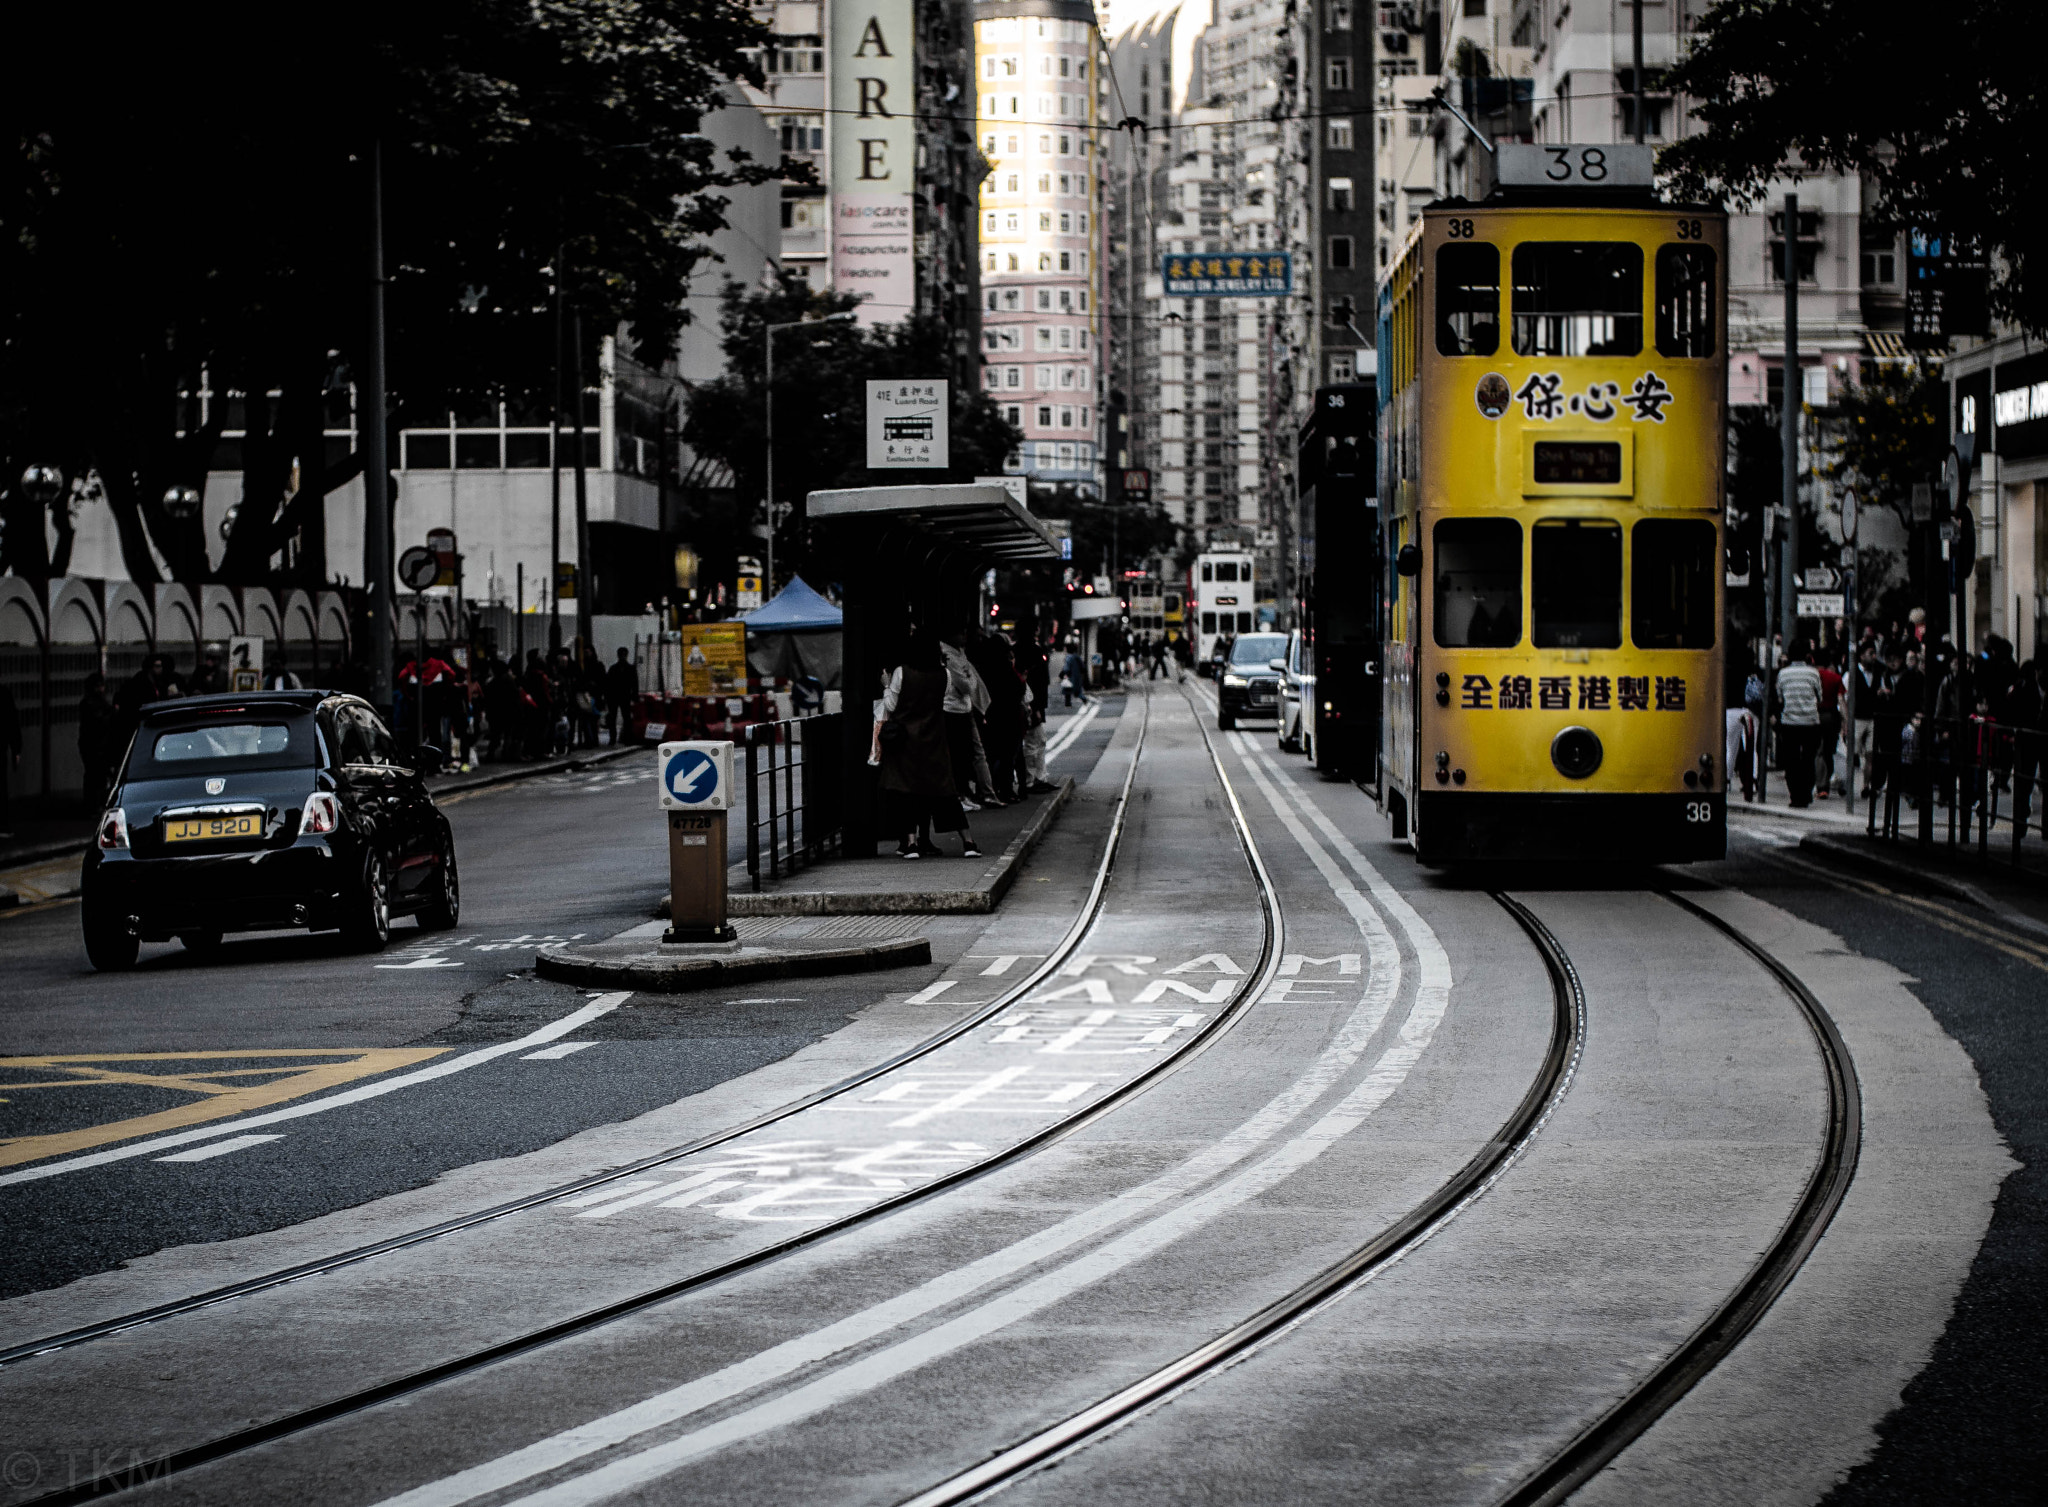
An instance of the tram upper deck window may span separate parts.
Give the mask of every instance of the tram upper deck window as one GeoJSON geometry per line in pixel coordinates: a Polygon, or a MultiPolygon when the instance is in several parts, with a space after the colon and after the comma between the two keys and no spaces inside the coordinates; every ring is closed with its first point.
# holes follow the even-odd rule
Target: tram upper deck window
{"type": "Polygon", "coordinates": [[[1516,354],[1555,357],[1634,356],[1642,349],[1642,251],[1631,242],[1526,242],[1515,247],[1512,258],[1512,342],[1516,354]]]}
{"type": "Polygon", "coordinates": [[[1434,527],[1434,640],[1441,647],[1511,647],[1522,641],[1522,529],[1514,519],[1470,517],[1439,520],[1434,527]]]}
{"type": "Polygon", "coordinates": [[[1715,526],[1706,520],[1653,519],[1636,522],[1632,532],[1632,639],[1638,649],[1711,649],[1715,643],[1715,605],[1714,574],[1720,554],[1715,526]]]}
{"type": "Polygon", "coordinates": [[[1622,543],[1620,524],[1596,519],[1542,519],[1534,524],[1531,541],[1534,644],[1546,648],[1615,648],[1621,645],[1622,543]]]}
{"type": "Polygon", "coordinates": [[[1439,354],[1448,356],[1492,356],[1499,346],[1499,250],[1492,244],[1461,242],[1444,244],[1437,252],[1436,345],[1439,354]]]}
{"type": "Polygon", "coordinates": [[[1715,252],[1708,246],[1692,244],[1667,244],[1658,249],[1655,272],[1656,344],[1659,355],[1676,358],[1707,358],[1715,354],[1715,252]]]}

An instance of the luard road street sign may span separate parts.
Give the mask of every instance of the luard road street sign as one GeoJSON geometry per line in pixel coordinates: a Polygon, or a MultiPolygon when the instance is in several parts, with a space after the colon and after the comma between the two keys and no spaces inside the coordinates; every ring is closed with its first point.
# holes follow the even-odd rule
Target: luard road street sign
{"type": "Polygon", "coordinates": [[[731,742],[664,742],[659,748],[660,807],[667,810],[726,811],[731,805],[733,746],[731,742]]]}

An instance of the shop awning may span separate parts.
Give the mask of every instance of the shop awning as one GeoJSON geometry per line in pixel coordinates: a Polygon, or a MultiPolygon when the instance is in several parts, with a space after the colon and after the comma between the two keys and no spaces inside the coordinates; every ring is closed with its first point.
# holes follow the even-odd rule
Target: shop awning
{"type": "Polygon", "coordinates": [[[988,563],[1058,561],[1059,547],[1041,523],[1002,486],[971,484],[939,484],[814,491],[808,495],[808,518],[815,524],[866,523],[900,538],[909,536],[927,544],[979,557],[988,563]]]}
{"type": "Polygon", "coordinates": [[[1898,332],[1866,330],[1863,337],[1869,355],[1883,359],[1906,359],[1911,354],[1906,347],[1902,336],[1898,332]]]}

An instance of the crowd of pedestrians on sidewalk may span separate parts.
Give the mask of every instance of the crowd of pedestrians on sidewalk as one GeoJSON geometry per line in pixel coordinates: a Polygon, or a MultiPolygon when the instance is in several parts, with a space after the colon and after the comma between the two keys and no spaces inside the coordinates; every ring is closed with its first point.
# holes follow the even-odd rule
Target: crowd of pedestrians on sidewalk
{"type": "Polygon", "coordinates": [[[1768,767],[1782,770],[1789,806],[1847,796],[1853,772],[1858,796],[1886,794],[1916,810],[1923,801],[1957,809],[1958,817],[1987,817],[1995,804],[2023,835],[2029,823],[2048,745],[2042,665],[2035,660],[2018,661],[2007,639],[1988,633],[1976,652],[1961,652],[1944,636],[1928,642],[1925,613],[1916,607],[1905,622],[1862,626],[1853,649],[1820,650],[1810,639],[1796,639],[1772,679],[1755,659],[1747,663],[1739,695],[1729,695],[1726,757],[1732,786],[1739,783],[1745,802],[1757,799],[1768,767]]]}
{"type": "MultiPolygon", "coordinates": [[[[1016,637],[965,625],[940,634],[921,629],[910,633],[882,680],[874,705],[870,763],[878,767],[883,829],[898,836],[897,855],[909,860],[946,856],[934,833],[958,833],[964,857],[980,857],[967,813],[1002,806],[1055,788],[1046,777],[1044,728],[1049,700],[1053,649],[1020,632],[1016,637]]],[[[1078,651],[1064,655],[1062,681],[1080,674],[1078,651]]]]}

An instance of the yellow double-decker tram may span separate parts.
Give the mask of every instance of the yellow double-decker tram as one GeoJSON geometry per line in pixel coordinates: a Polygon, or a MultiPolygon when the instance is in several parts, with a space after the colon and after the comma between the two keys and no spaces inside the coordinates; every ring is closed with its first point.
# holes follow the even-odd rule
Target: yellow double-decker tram
{"type": "Polygon", "coordinates": [[[1442,201],[1425,210],[1380,286],[1380,496],[1384,511],[1382,797],[1395,829],[1426,863],[1497,859],[1699,860],[1725,852],[1721,527],[1725,417],[1725,215],[1655,200],[1647,147],[1522,145],[1498,149],[1495,186],[1483,201],[1442,201]]]}

